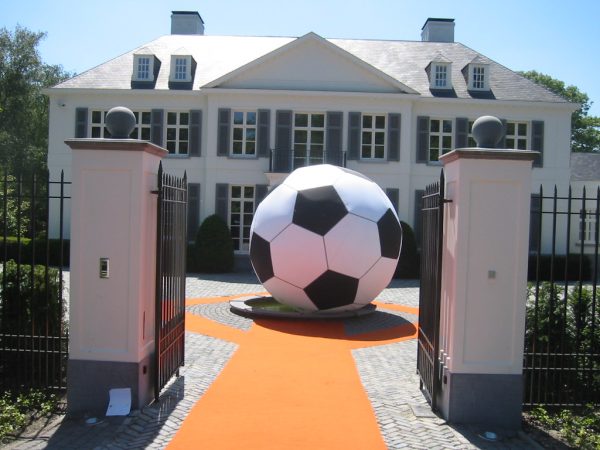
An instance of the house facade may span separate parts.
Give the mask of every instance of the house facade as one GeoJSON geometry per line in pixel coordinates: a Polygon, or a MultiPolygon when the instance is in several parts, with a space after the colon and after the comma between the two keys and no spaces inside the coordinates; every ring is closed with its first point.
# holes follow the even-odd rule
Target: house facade
{"type": "MultiPolygon", "coordinates": [[[[454,20],[429,18],[422,29],[422,41],[395,41],[327,39],[312,32],[300,37],[205,36],[204,24],[198,12],[172,12],[172,33],[157,39],[45,91],[50,98],[50,128],[48,166],[54,177],[63,169],[70,180],[71,152],[64,139],[109,137],[103,123],[106,112],[114,106],[126,106],[136,113],[138,124],[130,137],[150,141],[170,151],[163,163],[166,171],[182,176],[185,170],[189,183],[188,231],[191,239],[202,220],[213,213],[221,215],[230,226],[237,253],[248,252],[250,226],[254,210],[271,185],[276,184],[295,168],[322,163],[341,165],[360,172],[377,182],[391,199],[401,219],[418,230],[420,197],[426,185],[438,179],[441,168],[438,156],[458,147],[475,146],[469,131],[473,121],[481,115],[495,115],[505,123],[506,133],[500,147],[540,151],[533,169],[532,193],[541,185],[568,187],[570,176],[570,115],[577,107],[463,44],[454,42],[454,20]]],[[[53,220],[58,222],[58,211],[53,211],[53,220]]]]}

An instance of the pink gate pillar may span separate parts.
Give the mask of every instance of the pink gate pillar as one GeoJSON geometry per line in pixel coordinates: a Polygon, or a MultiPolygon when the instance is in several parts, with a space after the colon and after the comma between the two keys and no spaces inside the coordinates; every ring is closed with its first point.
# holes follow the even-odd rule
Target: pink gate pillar
{"type": "MultiPolygon", "coordinates": [[[[446,198],[452,201],[445,206],[441,304],[440,319],[440,355],[443,369],[442,386],[438,404],[443,415],[449,422],[479,424],[500,429],[519,430],[521,422],[523,356],[532,163],[538,152],[482,148],[456,149],[440,157],[444,167],[446,179],[446,198]]],[[[494,146],[501,138],[501,123],[493,117],[497,126],[492,126],[492,139],[479,139],[480,145],[494,146]]],[[[479,123],[489,124],[489,117],[479,123]]]]}
{"type": "Polygon", "coordinates": [[[65,142],[72,148],[72,174],[71,283],[69,321],[70,336],[67,392],[68,412],[103,414],[107,408],[110,388],[131,388],[133,410],[149,404],[153,398],[152,364],[155,349],[154,336],[155,267],[156,249],[156,213],[157,197],[151,192],[156,189],[159,160],[167,154],[166,150],[147,142],[127,139],[72,139],[65,142]]]}

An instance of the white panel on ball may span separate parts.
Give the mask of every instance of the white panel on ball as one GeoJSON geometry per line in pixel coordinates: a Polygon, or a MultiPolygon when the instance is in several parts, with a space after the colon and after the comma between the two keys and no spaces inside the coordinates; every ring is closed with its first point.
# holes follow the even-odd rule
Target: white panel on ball
{"type": "Polygon", "coordinates": [[[377,261],[381,256],[380,250],[379,231],[376,223],[352,214],[348,214],[324,236],[328,265],[331,270],[357,278],[363,276],[377,261]],[[357,242],[349,242],[349,236],[361,236],[357,242]]]}
{"type": "Polygon", "coordinates": [[[338,167],[330,165],[317,165],[315,166],[305,167],[297,169],[293,172],[284,180],[284,184],[296,190],[305,190],[334,184],[336,180],[342,176],[344,172],[338,167]]]}
{"type": "Polygon", "coordinates": [[[386,287],[396,270],[397,260],[382,257],[378,261],[360,280],[355,301],[355,303],[363,305],[369,304],[382,290],[381,285],[385,283],[386,287]]]}
{"type": "Polygon", "coordinates": [[[251,235],[255,228],[259,228],[261,237],[268,241],[272,240],[288,226],[292,223],[292,219],[294,211],[294,207],[297,191],[281,184],[268,195],[268,201],[263,201],[258,207],[251,226],[251,235]]]}
{"type": "Polygon", "coordinates": [[[274,298],[282,303],[295,308],[306,311],[317,311],[318,309],[312,302],[303,289],[301,289],[286,282],[276,277],[273,277],[263,284],[268,292],[277,294],[273,294],[274,298]]]}
{"type": "Polygon", "coordinates": [[[323,240],[321,236],[304,229],[294,224],[291,224],[271,242],[271,253],[274,275],[300,288],[304,288],[321,274],[327,270],[327,264],[323,240]]]}
{"type": "Polygon", "coordinates": [[[345,173],[341,178],[336,181],[334,186],[347,208],[349,212],[360,216],[375,222],[381,218],[388,208],[392,207],[391,202],[387,203],[377,200],[381,199],[380,193],[382,192],[381,188],[373,182],[362,178],[357,177],[349,173],[345,173]]]}

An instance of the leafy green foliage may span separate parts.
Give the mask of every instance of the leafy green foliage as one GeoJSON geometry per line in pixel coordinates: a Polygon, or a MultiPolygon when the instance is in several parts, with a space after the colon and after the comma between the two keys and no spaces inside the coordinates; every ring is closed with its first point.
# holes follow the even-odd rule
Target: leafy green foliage
{"type": "Polygon", "coordinates": [[[48,142],[48,99],[42,92],[43,88],[53,86],[71,76],[59,66],[46,64],[42,62],[37,48],[44,37],[46,33],[32,32],[18,25],[13,32],[4,28],[0,28],[0,167],[8,168],[13,171],[42,169],[46,167],[46,158],[48,142]]]}
{"type": "Polygon", "coordinates": [[[564,82],[553,78],[547,75],[534,71],[529,71],[525,72],[520,72],[521,75],[548,89],[558,95],[571,102],[582,104],[572,115],[571,124],[572,129],[571,136],[571,148],[573,152],[600,152],[600,117],[587,115],[593,102],[589,98],[587,94],[582,92],[576,87],[571,85],[565,86],[564,82]]]}
{"type": "Polygon", "coordinates": [[[557,431],[572,447],[584,450],[600,450],[600,411],[591,405],[587,405],[583,411],[576,413],[570,410],[566,409],[554,412],[549,412],[545,407],[537,407],[531,411],[532,418],[544,427],[557,431]]]}
{"type": "Polygon", "coordinates": [[[59,290],[59,270],[40,265],[33,266],[25,264],[18,265],[15,261],[9,260],[2,267],[3,282],[0,286],[0,304],[2,308],[2,313],[0,325],[0,331],[4,333],[18,333],[26,330],[35,334],[60,335],[60,331],[63,324],[63,309],[61,303],[61,294],[59,290]]]}
{"type": "Polygon", "coordinates": [[[16,434],[26,426],[34,416],[46,416],[56,411],[58,404],[58,400],[55,395],[36,390],[32,390],[24,393],[17,394],[7,391],[0,398],[0,443],[4,441],[7,436],[16,434]]]}
{"type": "Polygon", "coordinates": [[[194,250],[194,254],[195,264],[199,271],[211,273],[228,272],[233,271],[234,261],[234,254],[232,238],[227,224],[217,215],[211,215],[205,219],[199,228],[196,239],[194,250]]]}

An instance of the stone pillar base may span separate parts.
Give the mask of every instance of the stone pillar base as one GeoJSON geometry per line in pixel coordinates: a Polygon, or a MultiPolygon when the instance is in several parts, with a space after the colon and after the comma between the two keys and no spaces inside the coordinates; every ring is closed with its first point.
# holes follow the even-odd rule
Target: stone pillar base
{"type": "Polygon", "coordinates": [[[153,359],[150,355],[138,363],[130,362],[79,360],[69,359],[68,364],[67,391],[67,412],[71,415],[78,415],[89,414],[97,416],[105,416],[109,401],[109,390],[115,388],[131,388],[132,401],[131,409],[139,409],[151,403],[154,397],[154,388],[151,375],[153,368],[153,359]]]}
{"type": "Polygon", "coordinates": [[[513,431],[521,430],[521,422],[523,391],[523,375],[485,374],[468,374],[446,372],[447,384],[443,387],[442,402],[441,408],[445,417],[449,422],[459,424],[475,424],[490,427],[490,431],[501,429],[513,431]]]}

